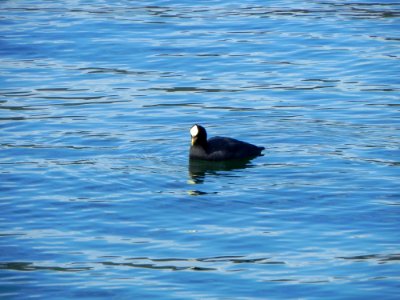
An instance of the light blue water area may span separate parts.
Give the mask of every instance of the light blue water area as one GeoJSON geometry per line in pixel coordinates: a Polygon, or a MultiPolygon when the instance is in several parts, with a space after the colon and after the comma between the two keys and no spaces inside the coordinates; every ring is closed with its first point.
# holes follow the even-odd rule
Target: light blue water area
{"type": "Polygon", "coordinates": [[[0,1],[0,298],[5,299],[341,299],[397,299],[400,291],[400,195],[399,190],[400,142],[400,4],[393,1],[161,1],[0,1]],[[228,136],[266,147],[263,156],[241,164],[219,164],[189,163],[190,128],[195,122],[205,126],[210,136],[228,136]]]}

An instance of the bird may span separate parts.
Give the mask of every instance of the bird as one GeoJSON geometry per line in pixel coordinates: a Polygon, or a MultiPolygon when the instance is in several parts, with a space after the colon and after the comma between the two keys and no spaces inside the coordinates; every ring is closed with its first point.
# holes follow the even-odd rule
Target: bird
{"type": "Polygon", "coordinates": [[[233,138],[216,136],[207,140],[207,134],[206,130],[202,125],[195,124],[190,128],[191,144],[189,158],[194,159],[210,161],[222,161],[231,160],[250,159],[261,155],[265,147],[261,147],[245,142],[233,138]]]}

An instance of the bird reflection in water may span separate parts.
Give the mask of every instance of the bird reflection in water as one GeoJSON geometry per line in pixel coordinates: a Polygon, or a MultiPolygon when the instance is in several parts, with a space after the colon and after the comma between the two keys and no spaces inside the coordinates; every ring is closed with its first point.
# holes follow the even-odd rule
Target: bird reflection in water
{"type": "MultiPolygon", "coordinates": [[[[219,172],[224,172],[242,169],[249,168],[253,166],[250,161],[252,159],[246,159],[226,161],[208,161],[192,159],[189,159],[189,179],[188,183],[194,185],[203,184],[205,180],[207,175],[219,175],[219,172]]],[[[190,190],[187,194],[197,196],[202,195],[209,194],[209,192],[205,192],[198,190],[190,190]]]]}

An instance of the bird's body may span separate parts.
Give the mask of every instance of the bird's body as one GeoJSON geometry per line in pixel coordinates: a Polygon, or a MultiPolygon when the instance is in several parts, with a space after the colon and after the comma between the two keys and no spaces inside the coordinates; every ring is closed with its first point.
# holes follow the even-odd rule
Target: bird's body
{"type": "Polygon", "coordinates": [[[202,126],[195,124],[190,131],[192,138],[192,144],[190,150],[190,159],[197,159],[215,161],[246,159],[252,158],[260,155],[264,147],[259,147],[255,145],[235,139],[227,137],[214,137],[207,140],[207,134],[205,129],[202,126]]]}

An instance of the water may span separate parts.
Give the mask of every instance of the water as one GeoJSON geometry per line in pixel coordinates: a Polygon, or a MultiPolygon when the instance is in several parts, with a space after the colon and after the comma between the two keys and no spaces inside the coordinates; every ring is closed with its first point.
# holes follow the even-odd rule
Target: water
{"type": "Polygon", "coordinates": [[[0,296],[4,299],[311,299],[397,299],[400,286],[400,197],[399,188],[400,4],[390,1],[326,1],[318,2],[268,1],[116,1],[1,1],[0,6],[0,108],[1,142],[0,161],[1,212],[0,219],[0,296]],[[210,136],[225,135],[266,147],[265,155],[243,165],[188,166],[189,129],[194,122],[206,126],[210,136]]]}

